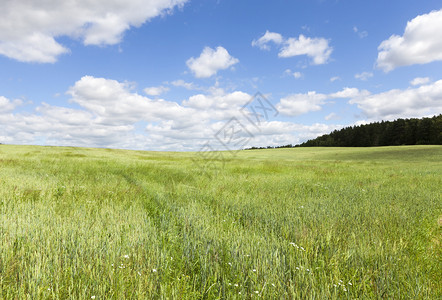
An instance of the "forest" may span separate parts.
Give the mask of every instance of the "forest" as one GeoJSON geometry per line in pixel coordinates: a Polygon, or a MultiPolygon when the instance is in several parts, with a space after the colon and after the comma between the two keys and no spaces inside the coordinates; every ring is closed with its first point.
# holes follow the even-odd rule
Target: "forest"
{"type": "Polygon", "coordinates": [[[356,126],[347,127],[340,130],[336,130],[330,133],[305,142],[296,146],[303,147],[321,146],[324,147],[359,147],[382,146],[409,145],[442,145],[442,114],[438,115],[430,118],[425,118],[419,119],[415,118],[407,119],[398,119],[394,121],[385,121],[356,126]]]}

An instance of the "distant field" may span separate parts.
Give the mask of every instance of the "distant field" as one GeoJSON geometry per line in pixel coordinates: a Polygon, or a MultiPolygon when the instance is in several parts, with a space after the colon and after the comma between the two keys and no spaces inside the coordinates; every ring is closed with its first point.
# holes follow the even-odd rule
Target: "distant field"
{"type": "Polygon", "coordinates": [[[442,299],[442,198],[442,146],[414,146],[367,148],[302,148],[240,151],[236,156],[224,152],[225,160],[207,161],[195,153],[150,152],[77,148],[0,145],[0,299],[129,299],[162,298],[199,299],[303,298],[312,299],[339,298],[442,299]]]}

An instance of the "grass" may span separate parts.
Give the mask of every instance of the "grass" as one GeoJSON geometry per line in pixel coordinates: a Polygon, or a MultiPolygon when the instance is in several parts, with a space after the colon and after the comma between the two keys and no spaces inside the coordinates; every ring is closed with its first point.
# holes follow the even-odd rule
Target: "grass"
{"type": "Polygon", "coordinates": [[[441,243],[442,239],[442,146],[417,146],[366,148],[307,148],[242,151],[234,155],[224,152],[225,160],[205,160],[197,153],[148,152],[99,149],[0,145],[0,298],[5,299],[212,299],[293,298],[322,299],[391,298],[440,299],[442,295],[441,243]]]}

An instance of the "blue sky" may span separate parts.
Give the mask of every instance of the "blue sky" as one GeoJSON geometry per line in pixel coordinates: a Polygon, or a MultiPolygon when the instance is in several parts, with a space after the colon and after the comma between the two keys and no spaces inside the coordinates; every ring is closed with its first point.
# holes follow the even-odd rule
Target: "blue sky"
{"type": "Polygon", "coordinates": [[[318,1],[144,0],[78,0],[74,1],[38,0],[3,0],[0,16],[0,143],[81,146],[155,150],[197,151],[208,144],[215,149],[223,150],[227,146],[218,133],[230,130],[237,135],[228,139],[248,142],[236,143],[236,147],[295,144],[345,126],[383,120],[429,116],[442,113],[442,6],[440,1],[318,1]],[[253,97],[257,92],[261,93],[278,115],[259,115],[258,123],[251,121],[253,97]]]}

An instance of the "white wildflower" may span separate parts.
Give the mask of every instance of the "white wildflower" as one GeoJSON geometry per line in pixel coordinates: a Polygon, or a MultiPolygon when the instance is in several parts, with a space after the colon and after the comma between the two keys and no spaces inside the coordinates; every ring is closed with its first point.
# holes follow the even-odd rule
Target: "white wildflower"
{"type": "Polygon", "coordinates": [[[289,244],[293,246],[298,249],[299,249],[299,246],[296,244],[292,242],[289,244]]]}

